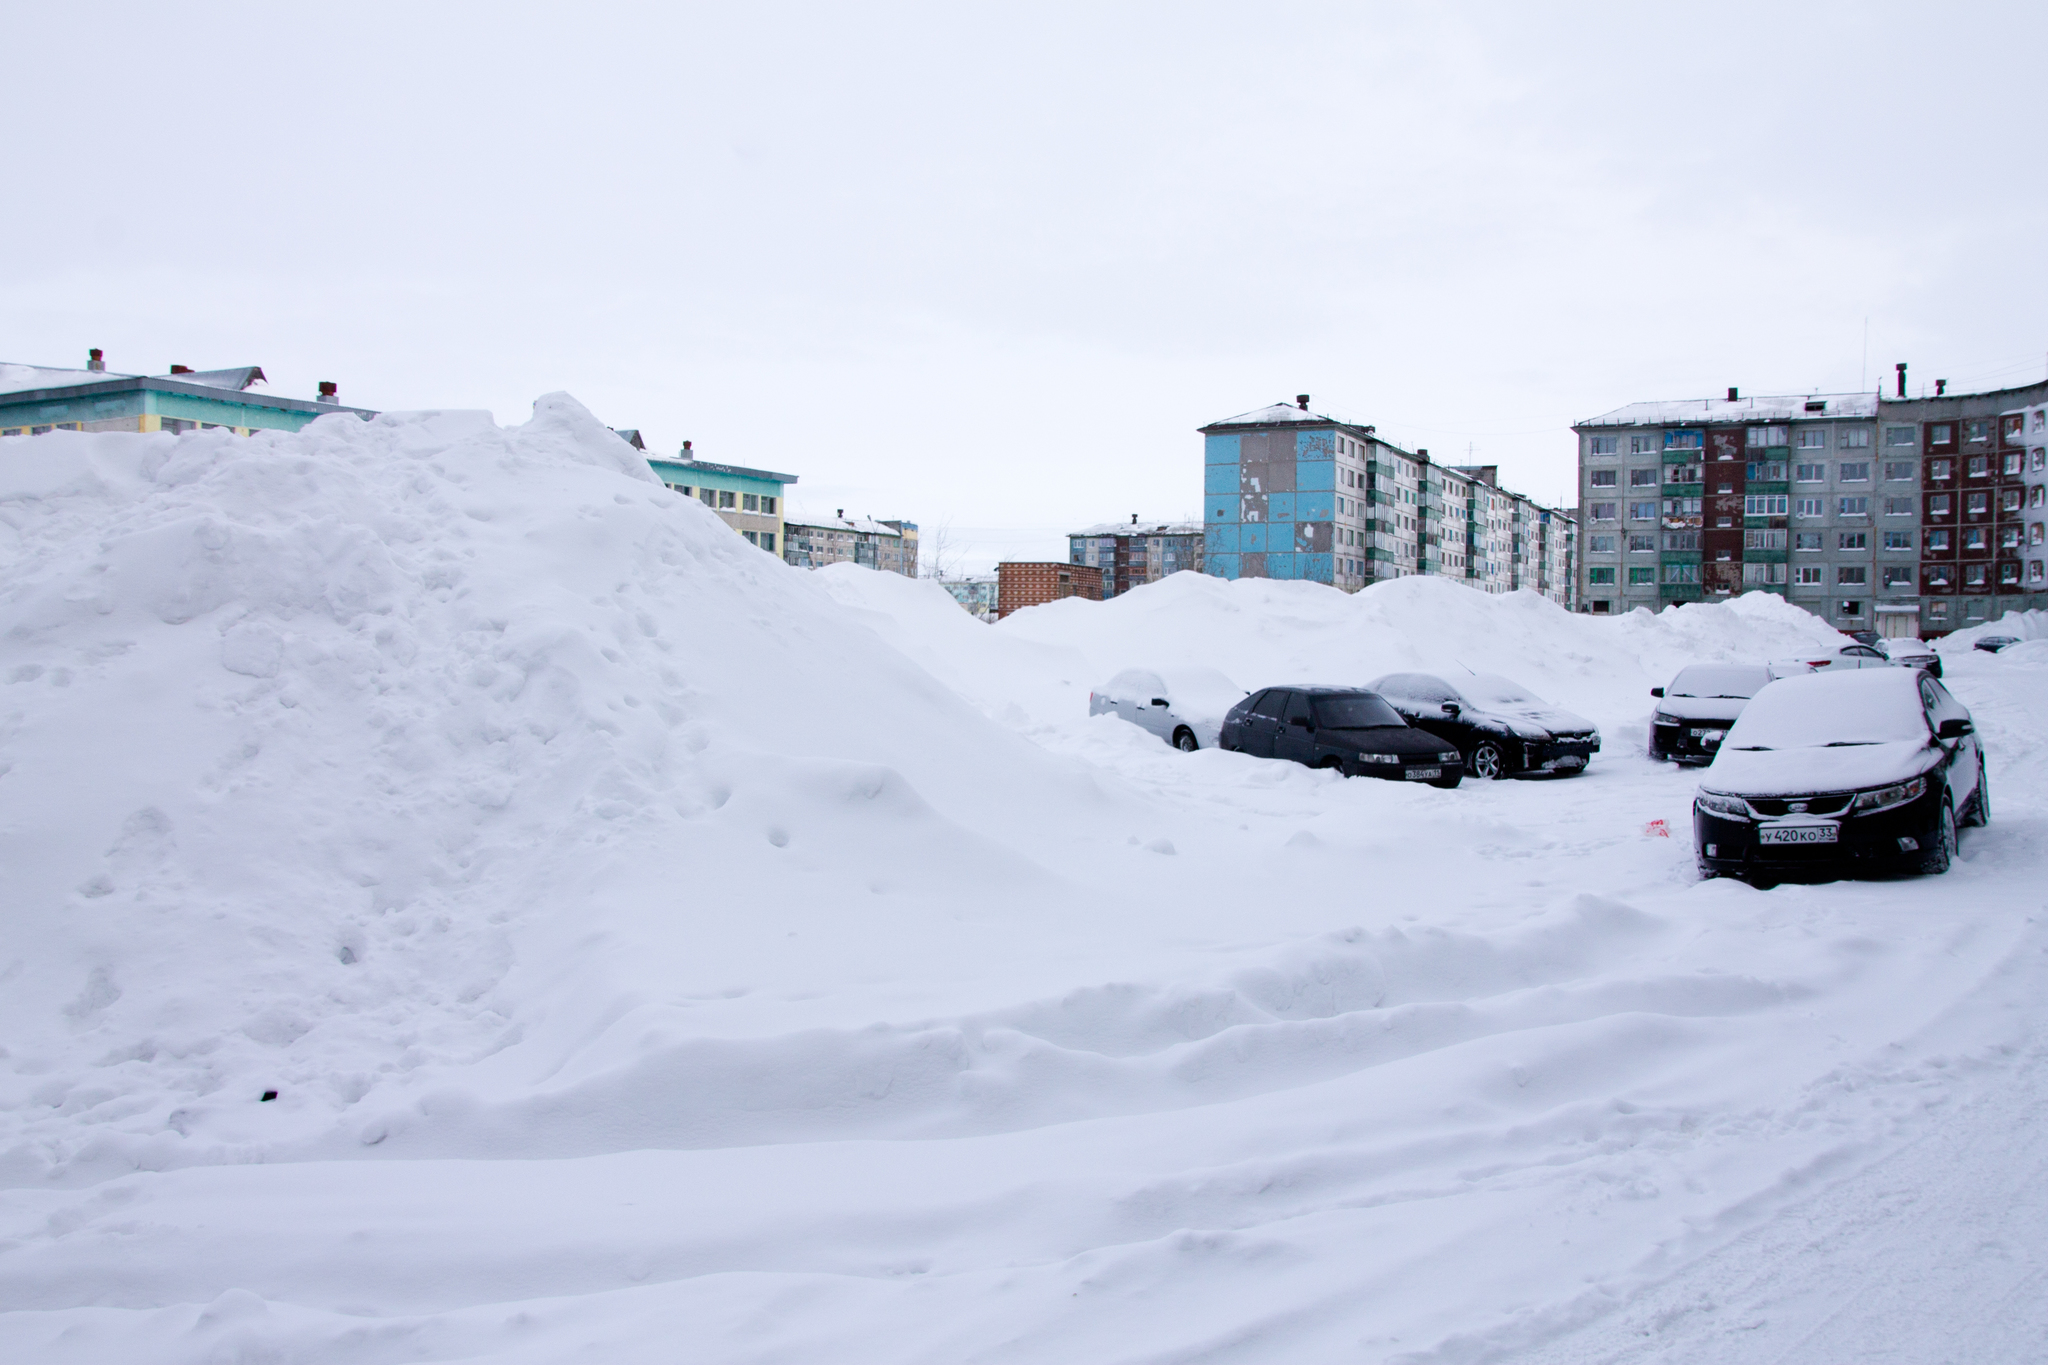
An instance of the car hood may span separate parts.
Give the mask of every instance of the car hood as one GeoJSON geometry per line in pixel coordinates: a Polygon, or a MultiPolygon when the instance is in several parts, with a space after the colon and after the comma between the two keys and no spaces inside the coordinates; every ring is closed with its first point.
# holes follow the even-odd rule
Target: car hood
{"type": "Polygon", "coordinates": [[[1804,747],[1758,751],[1736,750],[1723,746],[1701,776],[1702,789],[1746,796],[1776,796],[1867,789],[1904,781],[1931,768],[1937,752],[1926,742],[1893,741],[1875,744],[1835,747],[1804,747]]]}
{"type": "Polygon", "coordinates": [[[1493,706],[1464,712],[1462,719],[1488,721],[1511,726],[1524,730],[1541,729],[1553,735],[1594,732],[1596,728],[1591,721],[1561,708],[1540,704],[1513,707],[1493,706]]]}
{"type": "Polygon", "coordinates": [[[1357,729],[1327,727],[1318,731],[1317,738],[1320,743],[1330,747],[1372,752],[1408,754],[1436,754],[1452,752],[1456,746],[1438,736],[1410,727],[1383,726],[1357,729]]]}
{"type": "Polygon", "coordinates": [[[1711,698],[1682,696],[1664,698],[1657,701],[1656,710],[1682,720],[1695,721],[1733,721],[1747,704],[1748,698],[1711,698]]]}

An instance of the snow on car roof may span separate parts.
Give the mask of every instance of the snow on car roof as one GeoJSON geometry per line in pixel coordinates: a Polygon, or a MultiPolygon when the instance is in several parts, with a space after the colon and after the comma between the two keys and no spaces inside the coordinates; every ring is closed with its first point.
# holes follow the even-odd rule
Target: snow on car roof
{"type": "Polygon", "coordinates": [[[1783,678],[1757,693],[1725,738],[1722,750],[1816,748],[1831,746],[1927,740],[1929,733],[1919,691],[1920,675],[1912,670],[1878,668],[1835,674],[1804,674],[1783,678]]]}
{"type": "Polygon", "coordinates": [[[1701,698],[1724,697],[1752,697],[1772,680],[1771,670],[1761,665],[1696,664],[1682,668],[1667,689],[1667,695],[1701,698]]]}

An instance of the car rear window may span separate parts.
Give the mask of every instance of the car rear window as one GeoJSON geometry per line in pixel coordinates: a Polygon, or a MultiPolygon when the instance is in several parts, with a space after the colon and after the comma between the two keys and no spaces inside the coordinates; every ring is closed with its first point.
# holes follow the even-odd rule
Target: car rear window
{"type": "Polygon", "coordinates": [[[1370,728],[1406,725],[1401,717],[1378,696],[1368,693],[1359,693],[1317,697],[1314,703],[1314,713],[1318,726],[1324,728],[1370,728]]]}

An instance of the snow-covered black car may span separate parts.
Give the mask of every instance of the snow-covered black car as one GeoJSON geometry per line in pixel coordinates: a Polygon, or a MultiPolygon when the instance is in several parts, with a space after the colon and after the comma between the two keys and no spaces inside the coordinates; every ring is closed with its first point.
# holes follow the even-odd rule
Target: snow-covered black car
{"type": "Polygon", "coordinates": [[[1457,744],[1468,771],[1488,780],[1520,774],[1568,774],[1581,772],[1601,744],[1593,722],[1544,702],[1528,690],[1496,674],[1475,674],[1458,678],[1455,684],[1439,675],[1397,672],[1368,684],[1413,725],[1457,744]]]}
{"type": "Polygon", "coordinates": [[[1459,752],[1439,738],[1409,726],[1380,696],[1355,688],[1299,685],[1264,689],[1235,706],[1224,719],[1220,747],[1257,756],[1291,760],[1316,768],[1335,768],[1347,775],[1430,782],[1435,787],[1456,788],[1462,780],[1459,752]]]}
{"type": "Polygon", "coordinates": [[[1988,635],[1977,638],[1973,646],[1976,650],[1997,653],[2015,644],[2021,643],[2019,637],[2004,635],[1988,635]]]}
{"type": "Polygon", "coordinates": [[[1726,733],[1752,697],[1775,677],[1771,669],[1761,665],[1695,664],[1682,669],[1667,687],[1653,688],[1651,695],[1660,701],[1652,717],[1647,752],[1651,759],[1698,764],[1711,762],[1726,733]]]}
{"type": "Polygon", "coordinates": [[[1761,883],[1855,872],[1946,872],[1956,847],[1957,827],[1987,823],[1991,811],[1982,749],[1968,711],[1936,680],[1917,670],[1889,668],[1791,677],[1774,682],[1749,702],[1705,772],[1693,804],[1696,851],[1703,876],[1730,875],[1761,883]]]}

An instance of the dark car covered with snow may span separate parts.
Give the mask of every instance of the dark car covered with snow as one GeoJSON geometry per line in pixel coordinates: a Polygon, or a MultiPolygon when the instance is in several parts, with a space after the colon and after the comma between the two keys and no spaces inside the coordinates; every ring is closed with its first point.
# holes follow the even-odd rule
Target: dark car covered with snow
{"type": "Polygon", "coordinates": [[[1757,694],[1731,728],[1694,797],[1696,853],[1704,876],[1737,876],[1759,884],[1837,876],[1852,872],[1945,872],[1955,852],[1958,826],[1986,824],[1991,813],[1984,754],[1969,712],[1938,681],[1917,670],[1882,669],[1783,678],[1757,694]]]}
{"type": "Polygon", "coordinates": [[[1582,771],[1601,744],[1593,722],[1547,703],[1513,681],[1496,674],[1472,674],[1453,680],[1430,673],[1395,673],[1368,684],[1412,724],[1457,745],[1468,772],[1489,780],[1525,774],[1570,774],[1582,771]]]}
{"type": "Polygon", "coordinates": [[[1356,688],[1298,685],[1263,689],[1237,705],[1225,716],[1220,747],[1256,756],[1292,760],[1313,768],[1331,768],[1352,776],[1422,781],[1444,788],[1456,788],[1462,780],[1459,751],[1437,737],[1408,725],[1401,715],[1374,693],[1356,688]]]}
{"type": "Polygon", "coordinates": [[[1773,670],[1763,665],[1695,664],[1682,669],[1667,686],[1652,689],[1652,696],[1660,700],[1652,716],[1647,753],[1651,759],[1703,765],[1712,761],[1728,730],[1754,695],[1773,680],[1773,670]]]}

